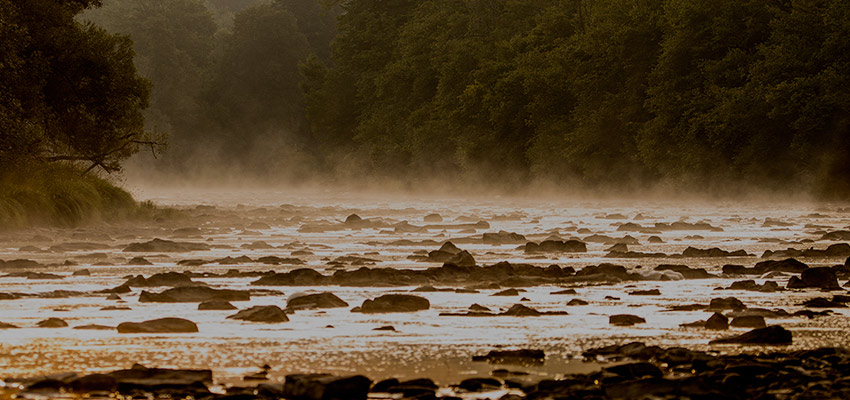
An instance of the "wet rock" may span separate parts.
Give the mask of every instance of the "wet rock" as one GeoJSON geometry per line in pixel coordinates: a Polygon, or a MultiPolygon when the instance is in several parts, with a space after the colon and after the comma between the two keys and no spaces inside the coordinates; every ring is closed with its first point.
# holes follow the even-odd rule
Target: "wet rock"
{"type": "Polygon", "coordinates": [[[129,293],[133,290],[130,287],[125,284],[116,287],[115,288],[103,290],[98,292],[99,293],[110,294],[124,294],[129,293]]]}
{"type": "Polygon", "coordinates": [[[117,327],[97,324],[88,324],[86,325],[76,326],[71,329],[82,330],[115,330],[116,328],[117,327]]]}
{"type": "Polygon", "coordinates": [[[810,308],[846,308],[847,306],[842,303],[832,301],[825,298],[818,297],[804,301],[801,305],[810,308]]]}
{"type": "Polygon", "coordinates": [[[840,241],[850,241],[850,231],[842,230],[834,231],[823,234],[819,240],[840,241]]]}
{"type": "Polygon", "coordinates": [[[550,292],[550,295],[573,295],[577,294],[576,290],[571,288],[567,289],[561,290],[560,291],[550,292]]]}
{"type": "Polygon", "coordinates": [[[287,303],[287,309],[297,310],[302,309],[307,309],[348,307],[350,305],[332,293],[324,292],[323,293],[307,294],[290,298],[287,303]]]}
{"type": "Polygon", "coordinates": [[[461,267],[472,267],[476,265],[474,258],[468,251],[464,250],[449,258],[445,263],[455,265],[461,267]]]}
{"type": "Polygon", "coordinates": [[[653,270],[658,271],[671,271],[679,273],[686,279],[701,279],[716,278],[717,276],[713,274],[708,273],[704,268],[691,268],[685,265],[677,265],[663,264],[658,266],[653,270]]]}
{"type": "Polygon", "coordinates": [[[750,255],[743,250],[732,251],[732,252],[717,248],[703,249],[694,248],[690,246],[684,250],[682,254],[684,257],[695,258],[731,257],[746,257],[750,255]]]}
{"type": "Polygon", "coordinates": [[[474,312],[488,312],[492,311],[488,308],[483,306],[476,303],[469,306],[468,310],[474,312]]]}
{"type": "Polygon", "coordinates": [[[658,236],[649,236],[651,237],[647,238],[648,243],[656,244],[660,244],[665,242],[658,236]]]}
{"type": "Polygon", "coordinates": [[[630,280],[635,280],[640,275],[635,275],[628,273],[624,266],[604,263],[596,266],[588,266],[576,272],[576,277],[587,277],[597,275],[604,277],[607,279],[630,280]]]}
{"type": "Polygon", "coordinates": [[[42,265],[35,261],[27,259],[16,259],[7,261],[0,260],[0,268],[7,269],[16,269],[33,268],[42,267],[42,265]]]}
{"type": "Polygon", "coordinates": [[[192,279],[187,275],[177,272],[167,272],[165,273],[157,273],[148,278],[144,278],[142,275],[138,275],[128,280],[125,285],[132,287],[157,287],[164,286],[175,287],[199,285],[204,285],[201,283],[192,281],[192,279]]]}
{"type": "Polygon", "coordinates": [[[715,310],[741,310],[747,308],[742,301],[734,297],[727,297],[725,298],[714,298],[710,301],[709,308],[715,310]]]}
{"type": "Polygon", "coordinates": [[[91,276],[91,273],[89,269],[80,269],[82,270],[77,270],[72,273],[72,276],[91,276]]]}
{"type": "Polygon", "coordinates": [[[792,335],[790,331],[778,325],[761,328],[757,328],[741,335],[713,340],[708,344],[741,344],[764,345],[787,345],[792,343],[792,335]]]}
{"type": "Polygon", "coordinates": [[[777,261],[770,260],[757,263],[753,268],[756,273],[761,275],[770,272],[777,272],[800,273],[809,268],[809,266],[793,258],[788,258],[788,259],[777,261]]]}
{"type": "Polygon", "coordinates": [[[767,281],[763,284],[760,285],[755,282],[755,280],[745,280],[741,281],[737,281],[732,283],[728,289],[731,290],[742,290],[762,292],[775,292],[781,290],[778,284],[774,281],[767,281]]]}
{"type": "Polygon", "coordinates": [[[657,289],[651,289],[647,290],[639,290],[631,291],[628,293],[629,295],[642,296],[654,296],[661,295],[661,292],[657,289]]]}
{"type": "Polygon", "coordinates": [[[587,252],[587,248],[585,243],[577,240],[569,240],[565,241],[555,240],[545,240],[539,243],[529,242],[524,246],[524,251],[527,253],[548,253],[571,252],[587,252]]]}
{"type": "Polygon", "coordinates": [[[641,317],[629,314],[619,314],[615,315],[609,316],[609,324],[617,326],[630,326],[642,323],[646,323],[645,319],[641,317]]]}
{"type": "Polygon", "coordinates": [[[19,327],[12,324],[0,322],[0,329],[15,329],[19,327]]]}
{"type": "Polygon", "coordinates": [[[442,216],[436,213],[426,215],[423,219],[423,221],[429,223],[439,223],[443,221],[443,220],[442,216]]]}
{"type": "Polygon", "coordinates": [[[494,363],[523,364],[539,364],[544,362],[545,358],[545,354],[543,350],[535,349],[519,349],[515,350],[491,350],[486,355],[480,356],[473,356],[472,361],[483,361],[494,363]]]}
{"type": "Polygon", "coordinates": [[[634,399],[643,398],[650,394],[655,398],[664,398],[675,393],[678,387],[678,383],[672,380],[656,377],[648,378],[636,380],[629,380],[605,385],[603,389],[607,398],[618,399],[634,399]]]}
{"type": "Polygon", "coordinates": [[[538,316],[542,315],[542,313],[532,308],[525,306],[521,304],[515,304],[500,315],[513,316],[538,316]]]}
{"type": "Polygon", "coordinates": [[[105,374],[91,374],[69,381],[68,386],[73,392],[80,393],[103,392],[114,392],[118,387],[118,380],[112,376],[105,374]]]}
{"type": "Polygon", "coordinates": [[[453,386],[457,390],[468,392],[480,392],[497,390],[503,387],[503,382],[497,379],[491,378],[468,378],[453,386]]]}
{"type": "Polygon", "coordinates": [[[610,252],[625,253],[629,251],[628,246],[624,243],[618,243],[606,249],[606,251],[610,252]]]}
{"type": "Polygon", "coordinates": [[[323,275],[313,269],[305,268],[301,268],[285,273],[277,273],[264,276],[257,280],[251,283],[251,285],[272,286],[310,286],[327,284],[330,278],[323,275]]]}
{"type": "Polygon", "coordinates": [[[153,263],[143,257],[132,257],[127,263],[127,265],[136,266],[148,266],[153,265],[153,263]]]}
{"type": "Polygon", "coordinates": [[[818,288],[828,290],[842,290],[837,280],[835,272],[832,268],[826,267],[816,267],[803,270],[799,278],[795,276],[790,278],[786,287],[790,289],[811,288],[818,288]]]}
{"type": "Polygon", "coordinates": [[[579,299],[572,299],[566,304],[569,306],[581,306],[590,304],[587,301],[579,299]]]}
{"type": "Polygon", "coordinates": [[[162,318],[140,322],[125,322],[118,325],[117,328],[118,333],[191,333],[198,332],[198,327],[194,322],[180,318],[162,318]]]}
{"type": "Polygon", "coordinates": [[[2,276],[7,277],[20,278],[24,278],[32,280],[42,280],[61,279],[65,278],[63,276],[49,273],[31,272],[20,272],[10,273],[2,276]]]}
{"type": "Polygon", "coordinates": [[[763,316],[758,316],[754,315],[752,316],[740,316],[732,319],[730,326],[734,327],[755,328],[762,328],[766,327],[766,323],[763,316]]]}
{"type": "Polygon", "coordinates": [[[396,329],[391,325],[387,325],[383,326],[371,329],[374,331],[396,331],[396,329]]]}
{"type": "Polygon", "coordinates": [[[197,394],[204,393],[209,394],[206,384],[212,384],[212,370],[165,369],[161,368],[149,368],[135,363],[132,368],[110,372],[108,375],[116,379],[119,384],[118,391],[122,393],[128,393],[140,391],[150,393],[159,393],[172,391],[181,392],[188,392],[197,394]]]}
{"type": "Polygon", "coordinates": [[[362,375],[339,377],[327,374],[293,374],[286,376],[283,391],[283,396],[288,399],[299,400],[366,400],[372,381],[362,375]]]}
{"type": "Polygon", "coordinates": [[[202,243],[186,242],[179,242],[160,239],[157,238],[150,241],[141,243],[132,243],[123,249],[124,252],[135,252],[158,253],[188,252],[195,251],[205,251],[210,250],[210,246],[202,243]]]}
{"type": "Polygon", "coordinates": [[[61,328],[69,326],[67,322],[61,319],[57,318],[48,318],[37,323],[37,326],[43,328],[61,328]]]}
{"type": "Polygon", "coordinates": [[[198,305],[198,310],[236,310],[237,308],[229,302],[222,300],[211,300],[203,302],[198,305]]]}
{"type": "Polygon", "coordinates": [[[483,233],[483,243],[493,245],[520,244],[527,242],[525,236],[516,233],[503,231],[499,231],[498,233],[483,233]]]}
{"type": "Polygon", "coordinates": [[[520,292],[516,289],[512,288],[510,289],[506,289],[492,294],[492,296],[518,296],[520,292]]]}
{"type": "Polygon", "coordinates": [[[272,305],[267,306],[254,306],[236,313],[227,317],[227,319],[233,319],[254,322],[274,323],[287,322],[290,320],[285,313],[280,307],[272,305]]]}
{"type": "Polygon", "coordinates": [[[727,330],[729,327],[729,321],[727,317],[719,313],[714,313],[705,323],[705,328],[711,330],[727,330]]]}
{"type": "Polygon", "coordinates": [[[203,286],[186,286],[169,289],[161,293],[152,293],[144,291],[140,294],[139,301],[144,302],[178,303],[181,302],[195,302],[199,303],[213,300],[234,301],[246,301],[250,300],[250,294],[248,291],[225,289],[215,289],[203,286]]]}
{"type": "Polygon", "coordinates": [[[418,296],[401,294],[389,294],[380,296],[374,299],[365,300],[360,308],[360,312],[365,313],[381,313],[404,312],[412,312],[430,309],[430,303],[427,299],[418,296]]]}
{"type": "Polygon", "coordinates": [[[604,371],[618,375],[626,379],[635,379],[647,377],[661,378],[664,374],[657,366],[647,362],[638,362],[633,363],[623,364],[611,367],[604,368],[604,371]]]}

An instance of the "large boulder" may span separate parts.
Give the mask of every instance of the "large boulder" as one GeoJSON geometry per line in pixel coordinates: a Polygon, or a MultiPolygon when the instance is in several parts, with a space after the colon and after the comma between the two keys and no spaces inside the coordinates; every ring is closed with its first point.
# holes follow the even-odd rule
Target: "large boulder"
{"type": "Polygon", "coordinates": [[[787,288],[791,289],[808,288],[817,288],[829,290],[841,290],[834,269],[827,267],[813,267],[802,271],[800,277],[793,276],[788,280],[787,288]]]}
{"type": "Polygon", "coordinates": [[[186,286],[169,289],[161,293],[153,293],[144,291],[140,294],[139,301],[144,302],[174,303],[187,302],[197,302],[197,303],[215,300],[232,301],[246,301],[250,300],[250,294],[248,291],[225,289],[215,289],[203,286],[186,286]]]}
{"type": "Polygon", "coordinates": [[[118,325],[117,328],[118,333],[191,333],[198,332],[198,327],[194,322],[180,318],[163,318],[141,322],[125,322],[118,325]]]}
{"type": "Polygon", "coordinates": [[[230,319],[234,319],[252,322],[260,322],[271,323],[288,322],[289,319],[283,310],[277,306],[272,305],[270,306],[255,306],[241,311],[226,318],[230,319]]]}
{"type": "Polygon", "coordinates": [[[323,293],[309,294],[291,297],[288,301],[286,308],[294,310],[303,309],[328,308],[348,307],[350,305],[332,293],[326,292],[323,293]]]}
{"type": "Polygon", "coordinates": [[[327,374],[293,374],[286,377],[283,389],[283,396],[288,399],[299,400],[366,400],[373,381],[361,375],[340,377],[327,374]]]}
{"type": "Polygon", "coordinates": [[[180,252],[203,251],[210,250],[210,246],[204,243],[184,242],[178,242],[156,238],[151,241],[139,243],[132,243],[123,249],[124,252],[134,252],[157,253],[180,252]]]}
{"type": "Polygon", "coordinates": [[[430,302],[425,298],[413,295],[399,294],[389,294],[380,296],[378,298],[365,300],[360,308],[360,312],[368,313],[412,312],[430,309],[430,302]]]}
{"type": "Polygon", "coordinates": [[[762,345],[788,345],[792,343],[792,333],[781,326],[775,325],[762,328],[758,328],[737,336],[730,337],[712,340],[708,344],[739,344],[762,345]]]}

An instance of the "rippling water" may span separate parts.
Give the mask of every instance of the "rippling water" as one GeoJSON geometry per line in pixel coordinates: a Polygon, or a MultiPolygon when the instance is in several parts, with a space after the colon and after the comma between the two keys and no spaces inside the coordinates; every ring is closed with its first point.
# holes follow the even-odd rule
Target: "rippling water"
{"type": "MultiPolygon", "coordinates": [[[[177,266],[179,260],[247,256],[254,259],[268,255],[292,258],[291,251],[307,250],[313,254],[296,256],[326,275],[336,269],[327,262],[341,255],[357,255],[379,260],[378,267],[420,269],[440,265],[407,259],[415,250],[434,250],[440,246],[401,246],[388,244],[398,239],[443,241],[505,230],[539,241],[554,233],[565,239],[600,234],[620,238],[629,233],[641,243],[628,246],[632,251],[680,254],[687,246],[748,251],[753,257],[605,259],[610,244],[588,243],[588,252],[531,257],[515,245],[457,244],[474,255],[479,266],[502,261],[581,267],[606,262],[621,264],[632,270],[651,269],[660,264],[685,264],[719,274],[722,264],[754,265],[765,250],[823,248],[835,242],[818,241],[823,232],[848,228],[850,213],[837,207],[804,205],[743,206],[739,204],[688,205],[610,202],[535,201],[494,198],[485,200],[391,199],[326,193],[310,196],[268,192],[258,193],[142,194],[159,204],[185,210],[185,215],[152,223],[108,225],[82,229],[38,229],[0,236],[0,260],[26,258],[53,265],[36,269],[65,276],[61,279],[37,280],[0,276],[0,293],[41,293],[59,290],[87,291],[82,297],[0,300],[0,321],[21,327],[0,331],[0,376],[28,376],[66,371],[109,371],[140,363],[147,366],[214,369],[218,381],[234,382],[268,362],[273,380],[294,372],[364,373],[374,379],[393,376],[402,378],[431,377],[444,385],[503,366],[471,362],[470,357],[497,348],[541,348],[547,352],[546,365],[521,368],[535,375],[550,376],[595,368],[579,360],[582,349],[637,340],[652,344],[707,349],[709,339],[731,334],[683,327],[678,324],[709,318],[710,311],[674,312],[665,309],[676,304],[707,303],[714,297],[735,296],[751,306],[799,311],[802,300],[825,295],[816,291],[764,293],[715,289],[744,278],[626,282],[610,285],[575,285],[576,295],[551,295],[561,287],[538,286],[512,297],[490,296],[498,290],[482,290],[478,293],[431,292],[418,294],[430,300],[432,309],[413,313],[371,314],[352,313],[346,308],[298,311],[290,315],[290,322],[277,324],[247,323],[224,318],[232,311],[198,311],[196,303],[139,303],[140,287],[115,302],[92,292],[118,286],[130,275],[170,271],[221,272],[234,268],[246,271],[288,270],[304,266],[272,266],[260,264],[177,266]],[[447,225],[486,220],[491,227],[473,232],[447,228],[418,233],[396,233],[389,228],[302,233],[298,229],[311,224],[338,224],[351,214],[423,226],[426,214],[439,213],[447,225]],[[128,335],[110,331],[73,330],[74,325],[109,324],[176,316],[197,322],[199,334],[128,335]],[[495,309],[506,309],[524,298],[523,304],[544,311],[567,311],[569,315],[530,317],[439,317],[440,312],[464,312],[473,302],[495,309]],[[128,243],[146,241],[154,237],[211,244],[211,251],[162,254],[122,253],[128,243]],[[669,231],[650,233],[616,231],[619,225],[630,221],[644,226],[681,221],[709,223],[723,231],[669,231]],[[625,328],[608,325],[608,315],[626,313],[644,317],[648,323],[625,328]],[[50,246],[74,242],[103,243],[105,249],[51,252],[50,246]],[[35,323],[49,317],[65,319],[69,328],[36,328],[35,323]],[[172,237],[177,228],[201,228],[198,237],[172,237]],[[239,246],[261,240],[275,248],[250,251],[239,246]],[[627,292],[639,289],[659,289],[660,296],[633,296],[627,292]],[[153,266],[127,266],[133,256],[144,256],[153,266]],[[572,297],[589,301],[587,306],[566,306],[572,297]],[[70,276],[80,269],[89,269],[92,276],[70,276]],[[372,330],[383,325],[393,325],[397,332],[372,330]],[[665,243],[650,244],[647,237],[660,236],[665,243]],[[100,310],[118,304],[131,310],[100,310]]],[[[836,309],[831,317],[768,319],[768,324],[781,324],[795,332],[793,348],[849,344],[847,309],[836,309]]],[[[240,310],[253,305],[285,305],[288,297],[294,293],[331,291],[354,307],[383,293],[411,291],[415,287],[322,287],[268,287],[284,294],[257,296],[246,302],[233,302],[240,310]]],[[[248,289],[255,278],[194,278],[217,288],[248,289]]],[[[803,259],[811,266],[841,264],[843,259],[803,259]]],[[[720,352],[743,351],[736,347],[712,346],[720,352]]],[[[770,277],[784,287],[789,276],[770,277]]]]}

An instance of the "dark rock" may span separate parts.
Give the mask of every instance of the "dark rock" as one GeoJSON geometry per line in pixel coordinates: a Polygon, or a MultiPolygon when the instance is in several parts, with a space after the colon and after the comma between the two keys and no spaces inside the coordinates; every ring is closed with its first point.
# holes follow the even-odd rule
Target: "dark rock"
{"type": "Polygon", "coordinates": [[[116,328],[117,327],[95,324],[88,324],[86,325],[76,326],[72,328],[74,329],[79,330],[115,330],[116,328]]]}
{"type": "Polygon", "coordinates": [[[549,293],[552,295],[573,295],[577,294],[576,290],[571,288],[570,288],[562,290],[549,293]]]}
{"type": "Polygon", "coordinates": [[[647,362],[638,362],[636,363],[623,364],[611,367],[604,368],[605,371],[618,375],[626,379],[636,379],[646,377],[652,377],[659,378],[663,376],[663,372],[656,366],[647,362]]]}
{"type": "Polygon", "coordinates": [[[362,375],[339,377],[327,374],[294,374],[286,376],[283,391],[283,396],[288,399],[297,400],[366,400],[372,381],[362,375]]]}
{"type": "Polygon", "coordinates": [[[719,313],[715,313],[705,322],[705,328],[711,330],[727,330],[729,327],[729,321],[727,317],[719,313]]]}
{"type": "Polygon", "coordinates": [[[762,328],[766,327],[765,320],[763,316],[740,316],[733,319],[730,324],[733,327],[758,328],[762,328]]]}
{"type": "Polygon", "coordinates": [[[124,252],[136,252],[157,253],[180,252],[203,251],[210,250],[210,246],[202,243],[184,242],[179,242],[160,239],[156,238],[148,242],[140,243],[132,243],[123,249],[124,252]]]}
{"type": "Polygon", "coordinates": [[[442,216],[436,213],[426,215],[423,219],[423,221],[429,223],[438,223],[443,221],[443,220],[442,216]]]}
{"type": "Polygon", "coordinates": [[[832,301],[825,298],[818,297],[820,298],[814,298],[803,302],[802,305],[809,308],[844,308],[848,307],[845,304],[832,301]]]}
{"type": "Polygon", "coordinates": [[[73,380],[68,383],[68,387],[73,391],[77,393],[106,392],[114,392],[118,387],[118,380],[113,376],[105,374],[91,374],[73,380]]]}
{"type": "Polygon", "coordinates": [[[15,329],[19,327],[12,324],[11,324],[0,322],[0,329],[15,329]]]}
{"type": "Polygon", "coordinates": [[[753,267],[754,273],[759,275],[771,272],[801,273],[805,270],[809,268],[809,266],[792,258],[789,258],[784,260],[778,261],[769,260],[760,262],[753,267]]]}
{"type": "Polygon", "coordinates": [[[470,311],[477,312],[488,312],[492,311],[488,308],[480,305],[476,303],[477,304],[473,304],[468,308],[470,311]]]}
{"type": "Polygon", "coordinates": [[[380,313],[403,312],[413,312],[422,310],[426,310],[430,308],[430,303],[427,299],[418,296],[401,294],[387,294],[372,300],[365,300],[361,306],[361,312],[366,313],[380,313]]]}
{"type": "Polygon", "coordinates": [[[697,258],[729,257],[745,257],[750,255],[743,250],[739,250],[731,252],[717,248],[704,249],[700,249],[692,247],[689,247],[684,250],[682,254],[684,257],[697,258]]]}
{"type": "Polygon", "coordinates": [[[212,300],[203,302],[198,305],[198,310],[236,310],[237,308],[229,302],[222,300],[212,300]]]}
{"type": "Polygon", "coordinates": [[[91,276],[91,273],[89,269],[80,269],[82,270],[77,270],[72,273],[72,276],[91,276]]]}
{"type": "Polygon", "coordinates": [[[198,332],[198,326],[193,322],[185,319],[177,318],[162,318],[138,323],[132,322],[125,322],[118,325],[117,328],[118,333],[191,333],[198,332]]]}
{"type": "Polygon", "coordinates": [[[527,242],[525,236],[516,233],[503,231],[499,231],[498,233],[483,233],[483,243],[493,245],[515,244],[519,244],[527,242]]]}
{"type": "Polygon", "coordinates": [[[780,290],[779,285],[774,281],[767,281],[761,285],[757,284],[754,280],[745,280],[743,281],[737,281],[732,283],[728,289],[733,290],[742,290],[764,292],[775,292],[780,290]]]}
{"type": "Polygon", "coordinates": [[[387,393],[390,388],[397,386],[400,384],[399,380],[395,378],[389,378],[378,382],[371,388],[371,392],[376,393],[387,393]]]}
{"type": "Polygon", "coordinates": [[[524,364],[524,363],[535,364],[543,363],[545,358],[545,354],[543,350],[535,349],[519,349],[517,350],[491,350],[486,355],[480,356],[475,356],[471,359],[474,361],[485,361],[495,363],[524,364]]]}
{"type": "Polygon", "coordinates": [[[557,240],[545,240],[539,243],[529,242],[525,245],[524,250],[527,253],[546,253],[569,252],[586,252],[587,248],[585,243],[580,241],[574,240],[561,241],[557,240]]]}
{"type": "Polygon", "coordinates": [[[308,294],[290,298],[287,303],[287,309],[297,310],[302,309],[314,309],[348,307],[349,304],[330,292],[321,292],[323,293],[308,294]]]}
{"type": "Polygon", "coordinates": [[[713,340],[708,344],[741,344],[764,345],[787,345],[792,343],[792,333],[781,326],[775,325],[762,328],[755,329],[741,335],[713,340]]]}
{"type": "Polygon", "coordinates": [[[834,231],[823,234],[819,240],[840,241],[850,241],[850,231],[842,230],[834,231]]]}
{"type": "Polygon", "coordinates": [[[374,331],[396,331],[396,329],[391,325],[387,325],[383,326],[371,329],[374,331]]]}
{"type": "Polygon", "coordinates": [[[468,251],[464,250],[454,255],[444,263],[455,265],[459,267],[475,267],[476,263],[474,258],[468,251]]]}
{"type": "Polygon", "coordinates": [[[68,323],[61,319],[57,318],[48,318],[48,319],[40,321],[37,324],[38,327],[45,328],[58,328],[69,327],[68,323]]]}
{"type": "Polygon", "coordinates": [[[658,236],[651,236],[646,240],[650,243],[655,244],[660,244],[665,242],[658,236]]]}
{"type": "Polygon", "coordinates": [[[538,316],[542,315],[542,313],[532,308],[525,306],[521,304],[515,304],[500,315],[513,316],[538,316]]]}
{"type": "Polygon", "coordinates": [[[645,323],[647,321],[643,318],[638,316],[627,314],[617,314],[609,317],[609,324],[619,326],[630,326],[641,323],[645,323]]]}
{"type": "Polygon", "coordinates": [[[519,291],[516,289],[510,288],[512,289],[506,289],[493,294],[491,295],[494,296],[515,296],[519,295],[519,291]]]}
{"type": "Polygon", "coordinates": [[[661,292],[657,289],[652,289],[648,290],[640,290],[632,291],[628,293],[629,295],[644,296],[654,296],[661,295],[661,292]]]}
{"type": "Polygon", "coordinates": [[[203,394],[209,394],[206,384],[212,384],[212,370],[192,370],[149,368],[136,364],[129,369],[115,371],[107,374],[117,380],[119,385],[118,392],[125,393],[135,393],[139,391],[151,393],[164,392],[190,392],[199,397],[203,394]]]}
{"type": "Polygon", "coordinates": [[[817,288],[829,290],[840,290],[841,288],[837,280],[835,272],[832,268],[826,267],[815,267],[802,270],[800,278],[795,277],[791,277],[786,287],[790,289],[809,288],[817,288]]]}
{"type": "Polygon", "coordinates": [[[607,398],[618,399],[658,398],[665,398],[669,395],[674,394],[678,387],[677,382],[661,378],[652,377],[654,378],[648,378],[636,380],[631,380],[609,384],[602,387],[607,398]]]}
{"type": "Polygon", "coordinates": [[[593,275],[600,275],[610,279],[613,278],[623,280],[633,279],[632,275],[628,273],[624,266],[605,263],[599,265],[595,265],[588,266],[576,272],[576,277],[581,277],[593,275]]]}
{"type": "Polygon", "coordinates": [[[254,306],[227,317],[229,319],[234,319],[252,322],[277,323],[282,322],[288,322],[289,319],[283,310],[277,306],[272,305],[268,306],[254,306]]]}
{"type": "Polygon", "coordinates": [[[738,299],[734,297],[728,297],[726,298],[714,298],[710,301],[709,308],[716,310],[725,310],[729,309],[734,310],[738,310],[747,309],[746,305],[738,299]]]}
{"type": "Polygon", "coordinates": [[[136,266],[148,266],[153,265],[153,263],[142,257],[132,257],[127,263],[127,265],[136,266]]]}
{"type": "Polygon", "coordinates": [[[272,286],[311,286],[327,284],[330,279],[315,270],[307,268],[301,268],[285,273],[277,273],[264,276],[257,280],[251,283],[251,285],[272,286]]]}
{"type": "Polygon", "coordinates": [[[200,285],[203,285],[197,282],[193,282],[189,276],[178,272],[168,272],[164,273],[158,273],[153,275],[149,278],[144,278],[141,274],[128,280],[125,284],[131,287],[150,287],[167,286],[174,287],[200,285]]]}
{"type": "Polygon", "coordinates": [[[581,306],[589,304],[587,301],[579,299],[572,299],[566,304],[569,306],[581,306]]]}
{"type": "Polygon", "coordinates": [[[467,392],[477,392],[498,390],[503,386],[503,382],[497,379],[491,378],[469,378],[462,381],[458,384],[454,386],[457,389],[467,392]]]}
{"type": "Polygon", "coordinates": [[[689,279],[699,279],[716,278],[717,276],[709,273],[703,268],[691,268],[685,265],[675,265],[663,264],[658,266],[653,270],[660,271],[671,271],[680,273],[684,278],[689,279]]]}
{"type": "Polygon", "coordinates": [[[183,302],[204,302],[213,300],[234,301],[246,301],[250,300],[250,294],[248,291],[224,289],[215,289],[203,286],[185,286],[169,289],[161,293],[152,293],[144,291],[140,294],[139,301],[144,302],[176,303],[183,302]]]}

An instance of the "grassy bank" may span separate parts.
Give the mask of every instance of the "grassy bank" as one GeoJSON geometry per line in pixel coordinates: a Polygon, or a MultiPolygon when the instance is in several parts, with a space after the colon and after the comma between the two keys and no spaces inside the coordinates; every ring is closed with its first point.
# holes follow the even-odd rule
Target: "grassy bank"
{"type": "Polygon", "coordinates": [[[12,229],[33,226],[53,226],[70,227],[101,220],[113,220],[119,218],[126,218],[144,214],[147,207],[137,203],[129,193],[104,179],[90,174],[83,174],[80,169],[67,165],[31,165],[26,168],[20,168],[13,171],[4,171],[0,176],[0,229],[12,229]]]}

